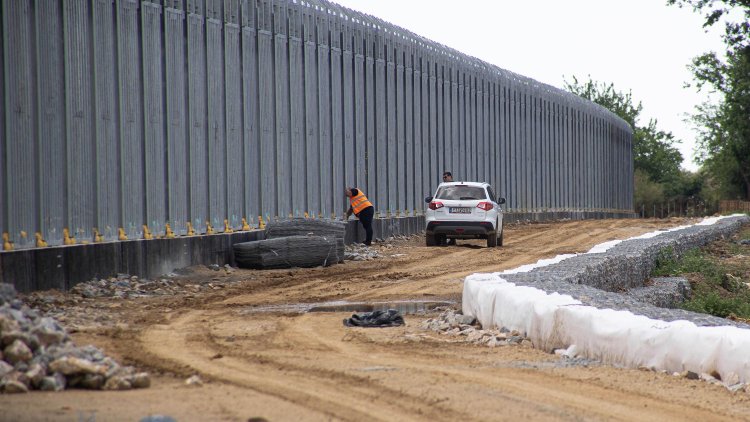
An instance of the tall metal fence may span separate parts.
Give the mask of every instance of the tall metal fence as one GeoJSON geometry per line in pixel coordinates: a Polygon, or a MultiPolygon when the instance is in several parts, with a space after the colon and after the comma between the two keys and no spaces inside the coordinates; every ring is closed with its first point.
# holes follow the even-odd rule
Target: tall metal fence
{"type": "Polygon", "coordinates": [[[423,212],[423,198],[434,190],[444,170],[452,171],[457,179],[489,181],[504,198],[509,212],[562,211],[632,211],[632,130],[625,122],[600,107],[575,96],[463,54],[378,19],[323,1],[261,0],[14,0],[1,2],[0,127],[0,230],[16,248],[35,246],[34,233],[51,245],[63,243],[65,228],[80,241],[116,240],[119,235],[142,239],[146,225],[154,235],[165,233],[167,222],[176,234],[201,233],[241,228],[243,217],[254,227],[260,215],[265,219],[304,215],[327,218],[345,212],[344,186],[360,186],[375,204],[379,216],[415,215],[423,212]]]}

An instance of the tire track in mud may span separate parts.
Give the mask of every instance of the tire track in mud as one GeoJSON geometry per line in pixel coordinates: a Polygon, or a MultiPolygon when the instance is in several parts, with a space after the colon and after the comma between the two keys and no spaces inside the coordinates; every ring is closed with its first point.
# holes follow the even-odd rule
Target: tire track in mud
{"type": "MultiPolygon", "coordinates": [[[[455,300],[460,293],[460,288],[455,289],[466,276],[479,272],[496,272],[535,262],[540,259],[553,257],[560,254],[585,252],[596,244],[615,239],[629,237],[655,230],[655,227],[634,228],[625,221],[620,221],[603,228],[595,226],[601,222],[583,222],[579,224],[545,224],[541,231],[535,225],[532,231],[517,229],[508,231],[510,240],[503,248],[489,249],[477,246],[477,241],[462,243],[457,247],[439,248],[413,248],[414,255],[402,261],[397,270],[410,276],[402,278],[402,282],[396,285],[389,283],[362,291],[349,297],[350,300],[362,300],[368,298],[383,298],[411,294],[417,299],[425,294],[455,300]],[[558,242],[549,239],[563,239],[558,242]]],[[[387,273],[385,272],[367,273],[370,281],[387,273]]]]}
{"type": "MultiPolygon", "coordinates": [[[[585,412],[596,419],[611,417],[614,412],[622,420],[669,420],[684,410],[684,405],[667,402],[643,395],[640,399],[645,402],[646,412],[633,411],[628,405],[632,400],[632,392],[626,392],[564,380],[557,376],[542,372],[492,369],[480,372],[465,369],[482,364],[482,360],[474,355],[478,347],[457,343],[448,346],[452,349],[460,349],[463,353],[455,355],[459,361],[449,366],[442,366],[440,380],[444,382],[446,374],[450,379],[449,383],[455,385],[451,390],[458,391],[474,388],[485,389],[496,392],[504,403],[496,403],[497,410],[504,409],[507,417],[513,414],[507,411],[512,405],[521,410],[517,417],[534,413],[534,420],[548,417],[579,420],[578,414],[585,412]]],[[[345,341],[318,327],[330,327],[325,323],[315,323],[311,320],[325,318],[318,315],[306,314],[294,319],[294,323],[284,326],[284,337],[304,339],[303,344],[323,344],[326,350],[333,350],[348,361],[355,360],[362,365],[380,365],[409,370],[412,376],[422,379],[425,386],[438,381],[434,375],[435,367],[443,363],[444,355],[440,349],[426,348],[425,353],[413,354],[413,348],[401,343],[396,347],[391,343],[384,344],[375,342],[378,347],[376,358],[371,357],[372,343],[364,341],[345,341]]],[[[691,415],[704,421],[716,416],[716,412],[695,411],[691,415]]],[[[470,419],[477,415],[463,414],[461,419],[470,419]]],[[[429,401],[429,397],[422,397],[422,401],[429,401]]],[[[363,329],[355,329],[361,333],[363,329]]],[[[495,412],[489,411],[488,416],[495,412]]]]}
{"type": "MultiPolygon", "coordinates": [[[[171,359],[193,368],[210,379],[229,383],[283,399],[321,414],[347,420],[392,420],[401,418],[406,414],[411,414],[410,419],[418,420],[455,419],[459,415],[447,408],[442,409],[429,406],[418,399],[384,386],[371,386],[366,377],[358,377],[323,368],[312,368],[287,362],[282,362],[267,353],[246,351],[237,353],[219,345],[200,321],[217,316],[200,311],[193,311],[174,319],[170,325],[153,327],[143,334],[143,343],[149,352],[159,356],[169,355],[171,359]]],[[[283,328],[270,338],[277,338],[285,333],[283,328]]]]}
{"type": "Polygon", "coordinates": [[[164,324],[147,327],[140,337],[146,356],[156,356],[164,367],[189,368],[210,379],[257,392],[308,410],[312,419],[377,420],[424,420],[497,419],[575,420],[585,419],[642,420],[723,419],[722,415],[653,393],[570,378],[557,372],[512,368],[512,362],[528,359],[543,361],[555,359],[536,350],[506,350],[498,358],[491,349],[446,343],[443,339],[421,339],[425,335],[412,327],[383,330],[344,329],[341,320],[344,314],[305,314],[301,315],[243,314],[245,308],[252,305],[342,300],[414,299],[424,297],[460,297],[462,277],[473,272],[507,269],[562,253],[581,252],[598,243],[617,238],[626,238],[670,225],[628,221],[608,222],[572,222],[510,229],[506,247],[491,250],[469,246],[425,248],[415,238],[398,249],[404,256],[316,269],[272,272],[258,285],[239,289],[202,305],[203,310],[181,309],[164,324]],[[511,364],[497,366],[497,359],[504,359],[511,364]]]}
{"type": "Polygon", "coordinates": [[[419,238],[410,240],[404,256],[394,259],[389,258],[390,249],[378,250],[387,258],[361,262],[350,262],[332,267],[290,271],[272,272],[273,283],[266,283],[250,295],[241,293],[227,298],[224,303],[237,306],[273,303],[288,303],[296,298],[302,302],[336,300],[390,299],[397,297],[408,299],[418,299],[426,296],[456,301],[461,289],[457,287],[465,276],[477,272],[492,272],[507,269],[564,253],[584,252],[595,244],[618,238],[624,238],[655,230],[668,225],[632,220],[618,220],[604,225],[602,220],[552,223],[505,228],[508,232],[508,242],[505,247],[489,249],[481,246],[482,241],[461,241],[458,247],[427,248],[419,238]],[[398,272],[403,275],[396,283],[389,280],[388,274],[398,272]],[[276,295],[258,295],[262,290],[266,292],[279,291],[276,295]]]}
{"type": "MultiPolygon", "coordinates": [[[[272,315],[264,315],[262,319],[274,320],[275,331],[261,337],[254,337],[232,349],[219,340],[227,333],[237,331],[238,323],[207,327],[215,320],[227,321],[231,314],[194,311],[173,321],[170,327],[156,328],[144,336],[150,346],[160,340],[162,350],[151,350],[159,354],[170,349],[174,360],[190,364],[200,363],[198,370],[209,378],[277,397],[325,416],[350,420],[435,420],[494,419],[503,414],[503,419],[530,418],[536,420],[579,420],[582,413],[593,419],[628,420],[679,420],[685,418],[685,403],[675,403],[635,392],[569,379],[552,372],[493,367],[487,349],[459,344],[420,344],[415,354],[415,344],[404,342],[402,332],[383,337],[365,329],[355,329],[342,336],[337,315],[308,314],[284,318],[280,324],[272,315]],[[373,376],[367,375],[366,368],[382,368],[373,376]],[[632,405],[635,396],[642,405],[635,410],[632,405]],[[450,365],[445,364],[447,356],[453,356],[450,365]],[[310,355],[326,356],[309,360],[310,355]],[[451,399],[463,396],[462,403],[451,399]],[[196,324],[201,326],[201,333],[196,332],[196,324]]],[[[723,419],[715,411],[692,409],[689,416],[700,420],[723,419]]],[[[550,359],[537,351],[527,349],[525,353],[541,355],[542,359],[550,359]]]]}

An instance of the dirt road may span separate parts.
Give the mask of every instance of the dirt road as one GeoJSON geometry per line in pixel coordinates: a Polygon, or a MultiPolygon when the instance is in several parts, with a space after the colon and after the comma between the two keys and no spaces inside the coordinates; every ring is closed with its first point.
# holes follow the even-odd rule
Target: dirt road
{"type": "MultiPolygon", "coordinates": [[[[336,301],[377,301],[428,300],[460,303],[463,276],[473,273],[507,269],[564,253],[583,252],[596,244],[681,224],[686,221],[595,220],[508,226],[503,248],[486,249],[480,241],[459,242],[456,247],[426,248],[418,237],[375,246],[381,257],[373,261],[351,262],[327,268],[263,271],[239,270],[216,281],[234,281],[212,292],[125,300],[96,299],[75,306],[85,306],[92,325],[83,325],[74,336],[78,344],[93,343],[118,359],[153,373],[152,388],[120,392],[96,392],[77,390],[0,397],[0,420],[61,420],[137,420],[151,414],[170,415],[180,421],[217,420],[244,421],[257,416],[273,421],[371,420],[750,420],[750,393],[731,393],[722,387],[665,374],[595,365],[572,365],[525,345],[489,348],[420,329],[419,324],[429,316],[407,314],[405,327],[382,329],[345,328],[341,322],[352,312],[297,312],[287,305],[336,301]],[[189,386],[183,381],[196,373],[204,380],[203,386],[189,386]],[[115,321],[101,324],[103,313],[115,321]]],[[[216,278],[215,272],[197,268],[188,278],[216,278]]]]}

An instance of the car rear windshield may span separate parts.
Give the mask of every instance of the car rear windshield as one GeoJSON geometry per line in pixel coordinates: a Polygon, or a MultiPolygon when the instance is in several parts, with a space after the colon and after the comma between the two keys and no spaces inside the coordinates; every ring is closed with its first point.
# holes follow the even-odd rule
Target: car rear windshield
{"type": "Polygon", "coordinates": [[[439,189],[436,195],[436,199],[451,200],[477,200],[486,199],[486,194],[484,188],[475,186],[457,185],[450,186],[444,186],[439,189]]]}

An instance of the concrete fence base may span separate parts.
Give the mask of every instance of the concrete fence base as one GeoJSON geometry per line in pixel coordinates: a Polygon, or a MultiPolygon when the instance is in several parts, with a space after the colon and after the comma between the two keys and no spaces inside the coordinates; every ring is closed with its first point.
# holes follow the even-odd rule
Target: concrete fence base
{"type": "MultiPolygon", "coordinates": [[[[121,273],[147,278],[157,277],[177,269],[194,265],[227,264],[234,265],[232,249],[232,244],[264,239],[264,232],[260,230],[225,234],[203,235],[167,239],[135,240],[38,248],[0,252],[0,282],[13,284],[19,292],[27,292],[50,289],[68,290],[78,283],[96,278],[105,278],[121,273]]],[[[404,236],[423,232],[425,224],[423,216],[376,219],[373,223],[374,239],[383,239],[393,236],[404,236]]],[[[631,213],[617,213],[567,211],[563,212],[509,213],[505,215],[506,223],[525,221],[545,221],[565,219],[608,218],[626,218],[636,216],[631,213]]],[[[365,238],[364,228],[353,218],[348,222],[345,238],[347,244],[362,242],[365,238]]]]}
{"type": "MultiPolygon", "coordinates": [[[[195,265],[226,264],[235,265],[232,246],[237,243],[264,239],[264,230],[224,233],[165,239],[133,240],[29,249],[0,252],[0,282],[13,284],[18,292],[27,292],[51,289],[68,290],[78,283],[97,278],[105,278],[121,273],[147,278],[157,277],[177,269],[195,265]]],[[[399,218],[374,220],[373,226],[375,238],[414,234],[424,229],[424,217],[405,217],[399,218]]],[[[345,240],[347,244],[364,241],[364,230],[357,220],[353,219],[348,222],[345,240]]]]}

